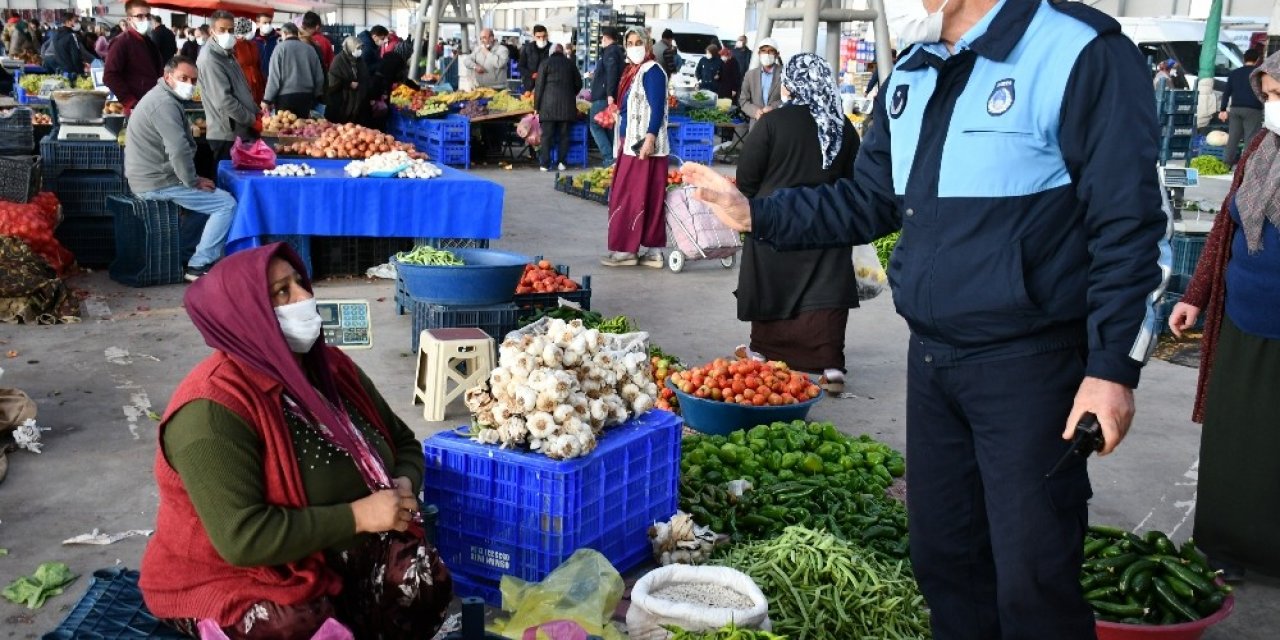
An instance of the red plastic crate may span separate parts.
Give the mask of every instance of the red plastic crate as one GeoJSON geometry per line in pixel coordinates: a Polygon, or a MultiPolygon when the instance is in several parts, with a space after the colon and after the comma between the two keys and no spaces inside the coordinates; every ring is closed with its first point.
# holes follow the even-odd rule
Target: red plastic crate
{"type": "Polygon", "coordinates": [[[423,500],[439,507],[438,547],[448,567],[477,581],[496,583],[504,574],[538,582],[579,548],[592,548],[603,554],[621,572],[636,566],[652,555],[647,530],[654,522],[667,520],[676,512],[682,419],[669,412],[654,410],[603,433],[596,450],[585,457],[559,462],[541,455],[480,444],[453,432],[440,433],[423,442],[427,466],[424,483],[423,500]]]}

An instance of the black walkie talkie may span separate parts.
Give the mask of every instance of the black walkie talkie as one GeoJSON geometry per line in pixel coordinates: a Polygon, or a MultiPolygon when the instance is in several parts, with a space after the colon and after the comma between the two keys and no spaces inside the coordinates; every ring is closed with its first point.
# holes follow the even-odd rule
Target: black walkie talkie
{"type": "Polygon", "coordinates": [[[1100,451],[1104,448],[1105,442],[1100,423],[1095,414],[1086,412],[1075,427],[1075,433],[1069,448],[1049,472],[1044,476],[1047,478],[1055,474],[1074,454],[1087,459],[1094,451],[1100,451]]]}

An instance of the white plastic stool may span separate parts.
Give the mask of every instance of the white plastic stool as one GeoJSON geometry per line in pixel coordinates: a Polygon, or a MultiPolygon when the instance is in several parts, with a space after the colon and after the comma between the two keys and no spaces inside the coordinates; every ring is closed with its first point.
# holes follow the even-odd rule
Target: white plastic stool
{"type": "Polygon", "coordinates": [[[424,403],[424,419],[428,421],[440,421],[444,419],[447,406],[471,388],[483,384],[490,372],[496,359],[494,341],[487,333],[478,328],[424,329],[420,335],[413,404],[424,403]]]}

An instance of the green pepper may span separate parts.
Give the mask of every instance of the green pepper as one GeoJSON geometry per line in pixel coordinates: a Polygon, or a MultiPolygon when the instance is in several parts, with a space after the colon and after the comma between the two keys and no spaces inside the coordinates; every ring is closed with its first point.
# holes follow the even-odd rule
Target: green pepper
{"type": "Polygon", "coordinates": [[[837,464],[845,471],[853,471],[858,467],[852,456],[844,455],[837,460],[837,464]]]}
{"type": "Polygon", "coordinates": [[[803,460],[803,454],[796,452],[788,452],[783,454],[780,467],[784,470],[792,470],[803,460]]]}
{"type": "Polygon", "coordinates": [[[779,481],[788,481],[796,479],[796,474],[792,469],[784,469],[779,472],[777,477],[779,481]]]}
{"type": "Polygon", "coordinates": [[[729,442],[738,445],[742,445],[746,443],[746,434],[742,430],[738,430],[733,432],[729,435],[729,442]]]}
{"type": "Polygon", "coordinates": [[[704,468],[699,465],[691,465],[685,475],[690,478],[701,478],[704,473],[704,468]]]}
{"type": "Polygon", "coordinates": [[[816,423],[809,423],[806,427],[807,432],[812,435],[817,436],[822,436],[824,432],[822,424],[814,422],[816,423]]]}
{"type": "Polygon", "coordinates": [[[813,453],[804,454],[804,456],[800,463],[800,470],[810,474],[815,474],[822,473],[824,468],[822,459],[817,455],[813,453]]]}
{"type": "Polygon", "coordinates": [[[689,461],[692,465],[700,465],[706,462],[706,453],[700,448],[691,451],[684,455],[684,459],[689,461]]]}
{"type": "Polygon", "coordinates": [[[884,454],[878,451],[872,451],[867,453],[865,457],[869,464],[874,465],[881,465],[885,462],[885,458],[884,454]]]}
{"type": "Polygon", "coordinates": [[[886,467],[891,475],[894,477],[902,477],[905,473],[905,459],[899,456],[895,456],[886,463],[886,467]]]}
{"type": "Polygon", "coordinates": [[[775,450],[767,452],[767,455],[763,456],[764,465],[769,471],[776,472],[783,468],[782,464],[784,453],[775,450]]]}
{"type": "Polygon", "coordinates": [[[830,422],[827,422],[823,424],[822,436],[826,441],[839,443],[845,441],[845,436],[838,431],[834,424],[830,422]]]}
{"type": "Polygon", "coordinates": [[[764,452],[770,449],[770,443],[768,439],[764,438],[751,437],[748,441],[748,447],[758,453],[764,452]]]}
{"type": "Polygon", "coordinates": [[[837,462],[823,462],[823,474],[827,476],[834,476],[840,472],[842,468],[837,462]]]}
{"type": "Polygon", "coordinates": [[[774,437],[771,441],[771,449],[778,452],[786,452],[790,451],[790,447],[788,441],[783,437],[774,437]]]}
{"type": "Polygon", "coordinates": [[[708,470],[702,476],[705,482],[712,484],[719,484],[726,481],[723,474],[718,470],[708,470]]]}
{"type": "Polygon", "coordinates": [[[849,454],[849,457],[853,459],[855,468],[861,468],[866,466],[865,456],[860,452],[855,451],[849,454]]]}
{"type": "Polygon", "coordinates": [[[760,463],[754,460],[748,460],[739,466],[742,475],[746,476],[755,477],[760,475],[762,471],[760,463]]]}
{"type": "Polygon", "coordinates": [[[738,447],[732,443],[725,443],[720,448],[717,454],[722,462],[727,465],[733,465],[737,463],[739,459],[738,447]]]}
{"type": "Polygon", "coordinates": [[[749,439],[767,439],[769,434],[769,427],[764,425],[759,425],[747,431],[747,435],[749,439]]]}
{"type": "Polygon", "coordinates": [[[838,461],[841,452],[840,448],[832,443],[827,442],[820,445],[816,451],[816,454],[824,460],[833,461],[838,461]]]}

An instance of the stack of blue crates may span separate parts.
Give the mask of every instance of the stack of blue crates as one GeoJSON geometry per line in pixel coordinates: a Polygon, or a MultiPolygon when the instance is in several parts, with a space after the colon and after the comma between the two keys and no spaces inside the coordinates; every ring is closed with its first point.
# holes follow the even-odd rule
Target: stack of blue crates
{"type": "Polygon", "coordinates": [[[111,279],[129,286],[140,287],[179,283],[183,281],[184,273],[181,257],[182,247],[180,208],[170,201],[145,200],[124,196],[112,196],[107,199],[107,209],[112,218],[115,231],[115,255],[109,269],[111,279]]]}
{"type": "Polygon", "coordinates": [[[672,126],[668,129],[671,155],[678,157],[682,161],[689,161],[710,164],[714,161],[715,125],[709,122],[696,122],[678,116],[668,119],[672,126]]]}
{"type": "Polygon", "coordinates": [[[113,217],[107,207],[107,198],[129,194],[124,176],[122,147],[116,141],[74,141],[57,139],[57,128],[40,142],[45,191],[52,191],[61,203],[64,219],[55,232],[58,240],[75,255],[78,263],[83,266],[108,266],[115,254],[113,217]]]}
{"type": "MultiPolygon", "coordinates": [[[[586,122],[576,122],[570,125],[569,134],[570,140],[566,158],[562,160],[558,157],[558,149],[553,147],[550,154],[553,162],[562,162],[568,166],[586,167],[588,163],[588,126],[586,122]]],[[[543,144],[550,144],[544,131],[543,144]]]]}
{"type": "Polygon", "coordinates": [[[1191,154],[1192,144],[1196,131],[1196,117],[1197,95],[1195,90],[1169,90],[1157,94],[1157,104],[1162,136],[1159,163],[1165,164],[1172,160],[1187,160],[1191,154]]]}
{"type": "Polygon", "coordinates": [[[457,114],[449,114],[445,119],[421,119],[417,121],[416,140],[419,147],[426,152],[431,161],[441,164],[470,168],[470,118],[457,114]]]}

